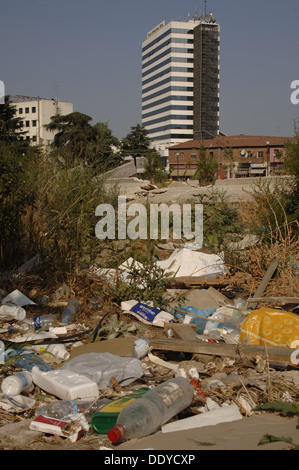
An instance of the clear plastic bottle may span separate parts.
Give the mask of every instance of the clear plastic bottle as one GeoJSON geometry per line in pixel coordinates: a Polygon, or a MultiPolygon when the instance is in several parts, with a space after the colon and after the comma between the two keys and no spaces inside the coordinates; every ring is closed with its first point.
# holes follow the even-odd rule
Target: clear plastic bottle
{"type": "Polygon", "coordinates": [[[37,408],[35,412],[36,417],[40,415],[52,418],[60,419],[64,419],[71,415],[75,415],[83,413],[87,421],[90,422],[92,415],[105,405],[112,401],[108,399],[104,397],[94,400],[89,400],[85,399],[79,400],[56,400],[46,406],[37,408]]]}
{"type": "Polygon", "coordinates": [[[12,328],[9,329],[10,332],[18,332],[23,334],[32,333],[41,329],[48,329],[56,325],[57,321],[57,316],[54,314],[46,314],[48,315],[43,315],[30,318],[25,318],[21,320],[14,324],[12,328]]]}
{"type": "Polygon", "coordinates": [[[79,303],[77,299],[74,298],[70,300],[65,308],[62,313],[61,320],[62,323],[68,323],[72,321],[75,317],[78,311],[79,307],[79,303]]]}
{"type": "Polygon", "coordinates": [[[26,316],[26,311],[21,307],[15,305],[11,305],[5,304],[0,307],[0,319],[3,320],[23,320],[26,316]]]}
{"type": "Polygon", "coordinates": [[[26,371],[23,371],[7,377],[3,380],[1,385],[2,391],[6,396],[14,396],[18,395],[23,392],[30,392],[33,390],[34,386],[32,382],[32,377],[30,372],[26,371]]]}
{"type": "Polygon", "coordinates": [[[143,395],[141,398],[136,399],[127,405],[120,413],[115,426],[108,431],[108,437],[110,441],[114,443],[125,440],[144,437],[156,431],[159,427],[181,411],[188,407],[192,402],[194,391],[189,379],[182,377],[177,377],[166,381],[143,395]]]}

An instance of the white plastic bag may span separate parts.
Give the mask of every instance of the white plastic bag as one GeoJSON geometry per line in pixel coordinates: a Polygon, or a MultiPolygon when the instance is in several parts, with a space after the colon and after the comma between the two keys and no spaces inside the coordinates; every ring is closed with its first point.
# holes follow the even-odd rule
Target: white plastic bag
{"type": "Polygon", "coordinates": [[[96,382],[99,388],[102,388],[110,385],[110,379],[114,378],[123,385],[127,385],[143,375],[142,363],[139,359],[132,357],[121,357],[108,353],[86,353],[78,356],[65,363],[60,369],[69,370],[85,376],[96,382]]]}

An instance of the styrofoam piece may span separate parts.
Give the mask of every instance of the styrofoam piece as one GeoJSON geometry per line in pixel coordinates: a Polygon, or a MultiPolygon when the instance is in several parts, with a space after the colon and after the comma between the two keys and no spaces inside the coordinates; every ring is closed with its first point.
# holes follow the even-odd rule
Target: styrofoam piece
{"type": "Polygon", "coordinates": [[[185,430],[190,429],[214,425],[225,422],[229,422],[239,420],[243,418],[236,403],[231,405],[223,406],[221,408],[211,411],[206,412],[192,416],[191,417],[175,421],[168,423],[162,426],[162,433],[185,430]]]}
{"type": "Polygon", "coordinates": [[[38,367],[34,366],[32,369],[32,379],[34,383],[48,393],[52,394],[64,400],[71,400],[79,398],[91,398],[99,396],[99,390],[97,384],[86,376],[80,375],[70,370],[59,369],[46,372],[42,372],[38,367]]]}

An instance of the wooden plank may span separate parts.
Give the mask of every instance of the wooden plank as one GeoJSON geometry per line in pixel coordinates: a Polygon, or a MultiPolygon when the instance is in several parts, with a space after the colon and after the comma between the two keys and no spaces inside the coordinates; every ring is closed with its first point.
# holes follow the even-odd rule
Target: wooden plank
{"type": "Polygon", "coordinates": [[[150,345],[153,349],[167,351],[173,351],[203,354],[229,357],[237,359],[243,358],[251,361],[255,361],[256,357],[260,356],[274,363],[285,364],[291,364],[291,353],[297,350],[295,349],[280,347],[274,347],[239,345],[234,345],[223,343],[213,343],[203,342],[199,340],[167,339],[162,338],[158,339],[153,339],[150,341],[150,345]]]}
{"type": "MultiPolygon", "coordinates": [[[[266,272],[252,299],[261,298],[267,286],[278,266],[278,261],[276,260],[271,263],[266,272]]],[[[252,301],[253,302],[251,306],[253,308],[255,308],[257,304],[257,300],[256,302],[252,301]]]]}
{"type": "Polygon", "coordinates": [[[181,323],[169,323],[164,326],[164,329],[169,331],[170,329],[173,333],[175,338],[178,338],[182,340],[189,341],[194,341],[197,339],[196,336],[196,325],[185,324],[181,323]]]}

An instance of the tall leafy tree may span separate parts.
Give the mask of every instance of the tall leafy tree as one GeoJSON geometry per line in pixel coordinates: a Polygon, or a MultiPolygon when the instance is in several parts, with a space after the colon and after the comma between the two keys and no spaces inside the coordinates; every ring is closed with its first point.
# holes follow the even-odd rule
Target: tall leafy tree
{"type": "Polygon", "coordinates": [[[131,156],[135,159],[137,157],[144,156],[148,154],[150,150],[150,139],[148,138],[147,131],[144,127],[139,124],[135,126],[131,127],[131,131],[121,142],[121,152],[122,156],[131,156]]]}
{"type": "Polygon", "coordinates": [[[29,146],[29,141],[20,139],[23,135],[21,128],[20,120],[15,117],[16,110],[9,98],[5,96],[5,103],[0,105],[0,224],[1,228],[0,233],[0,267],[6,269],[12,266],[16,263],[21,264],[25,241],[26,236],[23,219],[29,208],[33,206],[35,199],[34,189],[31,184],[31,178],[33,175],[36,167],[35,162],[38,155],[39,149],[29,146]]]}
{"type": "Polygon", "coordinates": [[[24,146],[28,147],[29,144],[26,140],[25,143],[22,139],[27,132],[22,131],[22,126],[21,119],[16,117],[16,109],[11,100],[10,96],[6,95],[4,103],[0,105],[0,141],[9,144],[18,144],[19,149],[24,150],[24,146]]]}
{"type": "Polygon", "coordinates": [[[146,155],[145,160],[145,167],[144,165],[145,172],[144,174],[145,178],[149,179],[152,183],[160,183],[166,180],[167,176],[163,166],[162,161],[159,155],[155,150],[152,150],[146,155]]]}
{"type": "Polygon", "coordinates": [[[119,140],[113,136],[112,132],[107,123],[97,122],[93,127],[93,139],[88,143],[87,154],[87,162],[95,168],[98,172],[102,173],[113,168],[117,166],[122,162],[122,158],[118,151],[119,145],[119,140]]]}
{"type": "Polygon", "coordinates": [[[218,163],[214,156],[207,153],[207,149],[203,146],[201,146],[198,151],[199,158],[195,175],[198,180],[200,185],[205,186],[203,185],[213,184],[216,179],[216,174],[218,167],[218,163]]]}
{"type": "Polygon", "coordinates": [[[55,132],[53,144],[52,146],[54,150],[63,150],[64,158],[71,164],[79,160],[84,161],[86,157],[87,144],[94,139],[94,135],[93,128],[90,122],[93,119],[89,116],[78,112],[74,112],[67,115],[53,115],[49,124],[45,125],[46,130],[55,132]]]}

